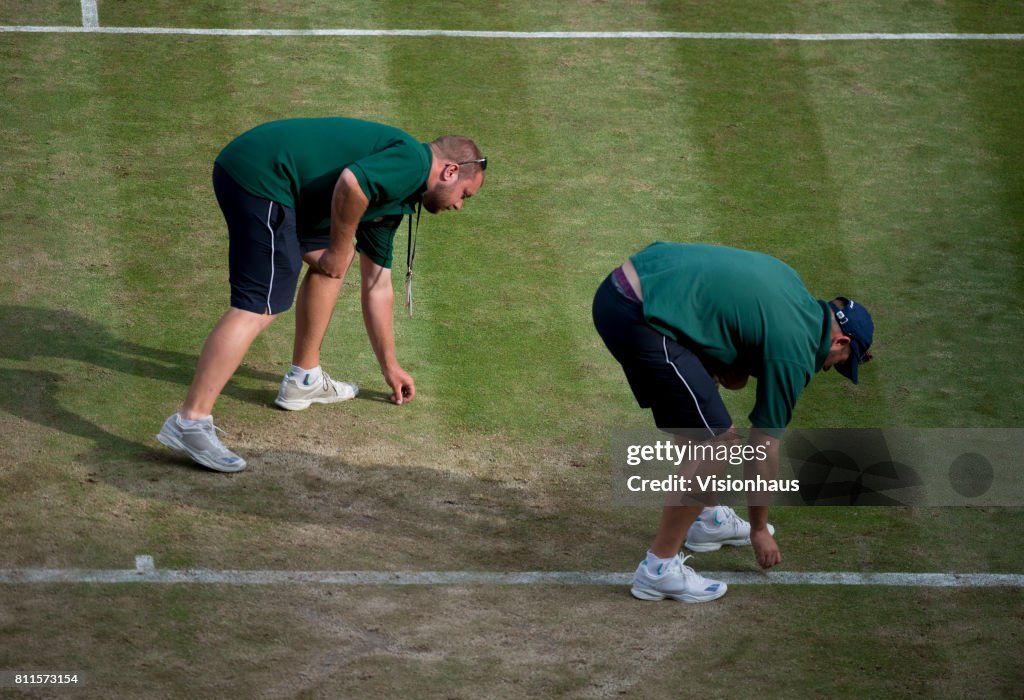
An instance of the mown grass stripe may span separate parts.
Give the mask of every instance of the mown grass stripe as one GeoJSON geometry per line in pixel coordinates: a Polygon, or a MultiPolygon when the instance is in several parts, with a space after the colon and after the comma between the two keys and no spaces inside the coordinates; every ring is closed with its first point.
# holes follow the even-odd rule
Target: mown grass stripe
{"type": "Polygon", "coordinates": [[[0,32],[13,33],[79,33],[232,36],[250,37],[254,36],[379,37],[441,37],[503,39],[642,39],[789,41],[825,42],[830,41],[1024,41],[1024,33],[862,33],[702,32],[626,31],[505,31],[418,29],[363,29],[341,28],[306,29],[146,27],[103,27],[85,24],[85,10],[83,1],[83,26],[0,25],[0,32]]]}

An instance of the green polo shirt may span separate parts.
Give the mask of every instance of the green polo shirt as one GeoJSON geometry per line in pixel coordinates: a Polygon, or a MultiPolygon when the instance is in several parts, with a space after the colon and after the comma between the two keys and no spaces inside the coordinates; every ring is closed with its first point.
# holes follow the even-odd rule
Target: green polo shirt
{"type": "Polygon", "coordinates": [[[260,125],[238,136],[221,151],[216,161],[244,189],[254,195],[295,209],[299,237],[319,235],[330,230],[331,202],[335,185],[342,171],[347,168],[352,171],[370,203],[361,222],[373,222],[384,217],[388,225],[361,225],[359,236],[385,237],[386,241],[357,241],[357,248],[387,252],[372,256],[379,265],[384,258],[390,267],[391,246],[398,217],[413,212],[425,191],[432,160],[431,148],[398,128],[349,118],[330,117],[274,121],[260,125]]]}
{"type": "Polygon", "coordinates": [[[797,399],[814,374],[820,370],[828,356],[831,334],[831,316],[826,302],[813,298],[796,272],[782,261],[761,253],[720,246],[657,242],[631,257],[640,280],[645,318],[653,328],[716,362],[740,370],[757,379],[756,400],[750,416],[751,425],[778,435],[790,421],[797,399]]]}

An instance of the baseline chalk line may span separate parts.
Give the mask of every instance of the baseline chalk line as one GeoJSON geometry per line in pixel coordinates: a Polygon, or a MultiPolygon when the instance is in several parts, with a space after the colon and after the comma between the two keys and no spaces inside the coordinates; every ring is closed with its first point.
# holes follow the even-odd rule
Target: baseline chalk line
{"type": "MultiPolygon", "coordinates": [[[[91,583],[153,583],[176,584],[264,585],[315,584],[350,586],[389,586],[516,585],[623,586],[631,583],[633,574],[623,572],[545,571],[398,571],[303,571],[269,570],[158,569],[150,555],[138,555],[135,569],[118,570],[86,569],[0,569],[0,584],[91,583]]],[[[802,572],[780,571],[767,572],[701,571],[702,576],[737,585],[897,586],[902,587],[940,587],[947,588],[1024,587],[1024,574],[879,572],[802,572]]]]}
{"type": "Polygon", "coordinates": [[[418,29],[363,29],[341,28],[305,29],[215,28],[159,27],[122,27],[98,26],[98,17],[86,14],[88,3],[95,10],[95,0],[82,0],[83,12],[83,26],[0,25],[0,33],[70,33],[255,37],[438,37],[493,39],[530,39],[581,40],[614,39],[653,40],[665,39],[694,40],[805,41],[814,42],[847,41],[1024,41],[1024,33],[804,33],[621,31],[505,31],[418,29]]]}

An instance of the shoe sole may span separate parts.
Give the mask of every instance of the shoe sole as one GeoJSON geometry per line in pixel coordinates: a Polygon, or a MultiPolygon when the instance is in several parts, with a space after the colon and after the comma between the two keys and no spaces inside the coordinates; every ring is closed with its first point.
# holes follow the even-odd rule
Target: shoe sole
{"type": "Polygon", "coordinates": [[[191,453],[177,438],[172,435],[167,435],[162,431],[155,436],[159,442],[168,447],[184,454],[197,463],[212,470],[224,473],[234,473],[239,472],[245,469],[247,465],[246,461],[241,459],[241,466],[235,467],[225,467],[203,456],[197,456],[191,453]]]}
{"type": "MultiPolygon", "coordinates": [[[[734,539],[715,542],[703,543],[691,543],[688,539],[683,545],[691,551],[702,553],[717,551],[723,546],[751,546],[749,538],[746,539],[734,539]]],[[[773,527],[768,530],[774,536],[775,531],[773,527]]]]}
{"type": "Polygon", "coordinates": [[[635,587],[631,588],[631,594],[636,598],[640,600],[651,601],[659,601],[668,598],[681,602],[688,603],[700,603],[713,601],[725,595],[728,587],[725,583],[722,583],[720,589],[714,593],[702,596],[691,594],[666,594],[652,590],[635,587]]]}
{"type": "Polygon", "coordinates": [[[684,543],[684,546],[691,551],[703,553],[720,550],[722,546],[748,546],[751,544],[749,540],[727,540],[719,542],[696,544],[692,544],[688,541],[684,543]]]}

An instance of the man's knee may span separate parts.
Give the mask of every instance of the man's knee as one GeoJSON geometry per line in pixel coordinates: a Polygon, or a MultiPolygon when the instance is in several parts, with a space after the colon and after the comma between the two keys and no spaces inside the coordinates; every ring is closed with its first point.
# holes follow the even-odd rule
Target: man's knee
{"type": "Polygon", "coordinates": [[[257,312],[232,306],[226,314],[226,320],[231,323],[257,328],[261,330],[270,325],[278,314],[274,313],[257,312]]]}

